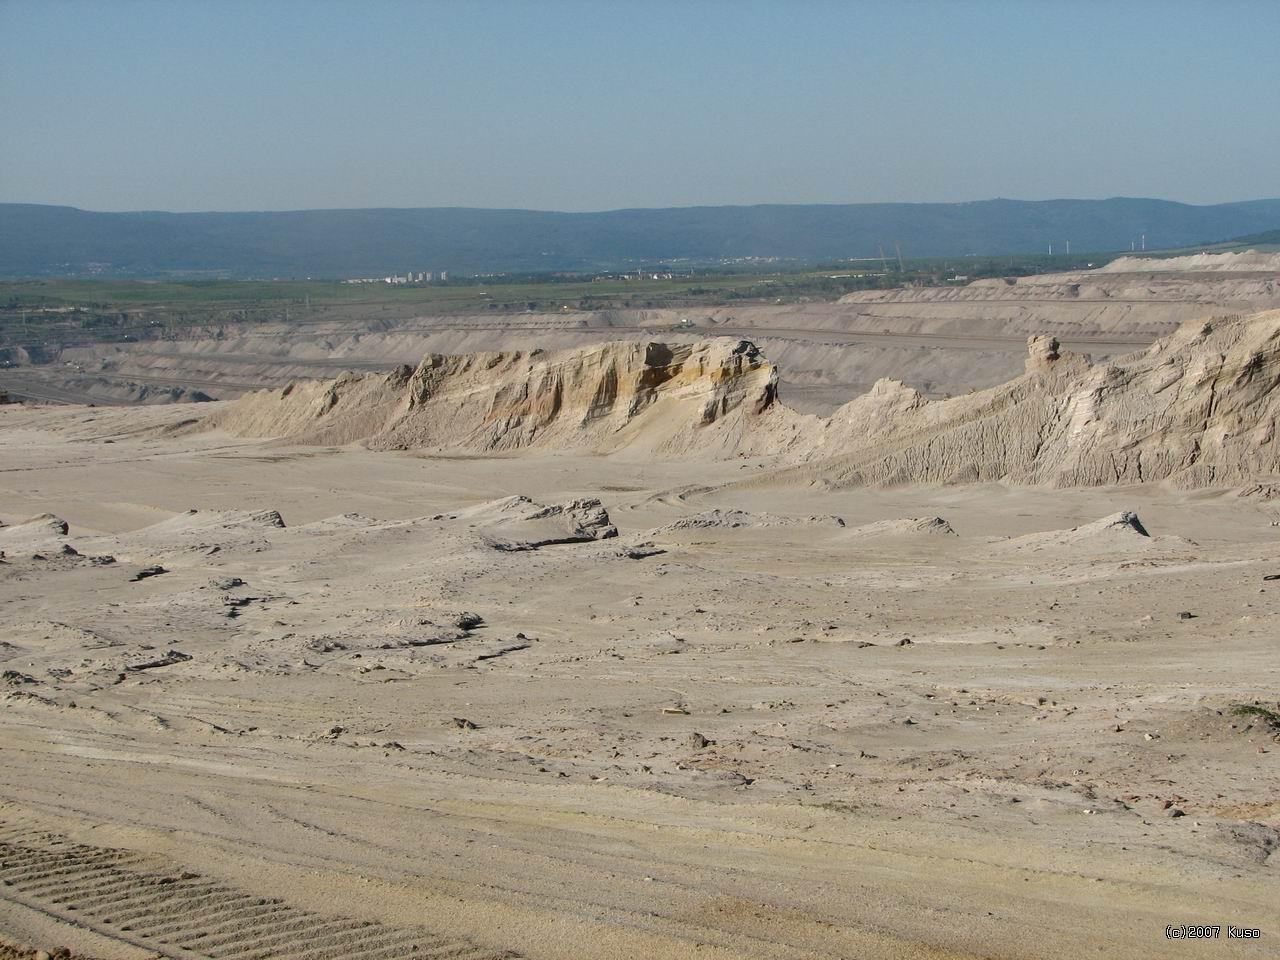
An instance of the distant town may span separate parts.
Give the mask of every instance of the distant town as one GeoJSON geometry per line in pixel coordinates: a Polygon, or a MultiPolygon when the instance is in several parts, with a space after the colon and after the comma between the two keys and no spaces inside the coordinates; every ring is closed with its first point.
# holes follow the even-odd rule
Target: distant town
{"type": "MultiPolygon", "coordinates": [[[[449,282],[449,271],[440,271],[438,274],[432,271],[410,271],[402,275],[396,274],[380,277],[346,278],[340,281],[344,284],[367,284],[418,285],[449,282]]],[[[672,280],[676,275],[669,271],[657,272],[642,270],[627,273],[595,275],[591,278],[594,282],[617,280],[631,281],[648,280],[672,280]]],[[[472,274],[471,279],[491,279],[503,277],[507,274],[472,274]]],[[[692,274],[682,274],[682,276],[692,276],[692,274]]]]}
{"type": "Polygon", "coordinates": [[[394,284],[417,284],[444,283],[448,281],[449,275],[448,271],[440,271],[438,275],[432,271],[424,271],[416,272],[410,271],[403,275],[391,275],[383,277],[363,278],[348,278],[341,281],[345,284],[379,283],[394,284]]]}

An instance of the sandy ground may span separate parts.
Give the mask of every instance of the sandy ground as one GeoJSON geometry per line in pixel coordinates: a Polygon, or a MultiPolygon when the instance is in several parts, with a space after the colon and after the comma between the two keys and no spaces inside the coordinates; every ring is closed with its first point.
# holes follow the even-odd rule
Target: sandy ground
{"type": "Polygon", "coordinates": [[[758,462],[636,464],[595,457],[445,458],[333,448],[287,448],[214,434],[173,441],[153,429],[184,414],[168,409],[0,409],[0,668],[0,933],[106,957],[428,956],[561,958],[1274,957],[1280,937],[1280,741],[1263,718],[1230,708],[1280,698],[1280,580],[1280,512],[1274,503],[1148,488],[1063,491],[990,486],[845,491],[720,487],[760,469],[758,462]],[[619,535],[576,534],[535,506],[598,497],[619,535]],[[1166,924],[1223,924],[1216,944],[1166,939],[1166,924]],[[1151,536],[1123,524],[1088,524],[1133,509],[1151,536]],[[1260,928],[1261,940],[1226,940],[1226,924],[1260,928]]]}

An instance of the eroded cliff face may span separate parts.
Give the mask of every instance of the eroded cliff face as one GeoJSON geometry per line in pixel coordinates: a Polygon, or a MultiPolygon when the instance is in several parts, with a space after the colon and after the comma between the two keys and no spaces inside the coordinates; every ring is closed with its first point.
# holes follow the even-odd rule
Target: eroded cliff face
{"type": "Polygon", "coordinates": [[[363,443],[374,449],[436,449],[482,453],[527,450],[576,450],[634,456],[764,457],[780,465],[753,483],[820,483],[833,486],[1002,481],[1021,484],[1080,485],[1166,481],[1197,487],[1274,483],[1280,474],[1275,422],[1280,414],[1280,310],[1261,314],[1192,322],[1140,353],[1099,365],[1061,349],[1054,337],[1030,337],[1024,374],[995,388],[935,402],[897,381],[883,380],[827,418],[798,414],[777,400],[777,371],[750,341],[722,338],[683,344],[617,342],[573,351],[428,356],[415,370],[405,367],[386,375],[349,376],[248,395],[203,424],[242,435],[279,437],[300,443],[363,443]]]}
{"type": "Polygon", "coordinates": [[[673,455],[689,453],[729,455],[739,444],[748,420],[768,411],[777,398],[777,371],[752,343],[727,337],[684,344],[622,342],[553,353],[540,350],[426,357],[415,371],[406,367],[387,375],[348,376],[249,394],[205,424],[241,435],[280,437],[303,443],[339,444],[360,441],[375,449],[419,448],[495,452],[532,448],[577,449],[612,452],[630,448],[673,455]]]}
{"type": "Polygon", "coordinates": [[[819,482],[835,486],[896,483],[958,483],[999,480],[1022,484],[1089,485],[1167,481],[1186,487],[1234,486],[1275,480],[1280,473],[1280,457],[1275,438],[1280,399],[1280,310],[1249,317],[1190,323],[1141,353],[1093,367],[1081,356],[1060,352],[1052,338],[1031,337],[1025,375],[996,388],[944,401],[927,401],[901,385],[884,381],[821,424],[820,435],[802,432],[791,453],[805,464],[773,475],[772,482],[819,482]]]}
{"type": "Polygon", "coordinates": [[[1187,487],[1233,484],[1280,474],[1280,453],[1274,440],[1280,397],[1280,310],[1250,318],[1209,324],[1189,324],[1132,360],[1093,368],[1065,399],[1060,426],[1050,433],[1034,479],[1066,485],[1172,479],[1187,487]]]}

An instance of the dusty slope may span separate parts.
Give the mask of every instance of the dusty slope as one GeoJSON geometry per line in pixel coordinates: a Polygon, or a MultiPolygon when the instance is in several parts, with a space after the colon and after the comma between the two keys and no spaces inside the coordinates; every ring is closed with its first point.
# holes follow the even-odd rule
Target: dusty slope
{"type": "Polygon", "coordinates": [[[608,457],[453,458],[347,448],[293,447],[155,430],[184,410],[0,410],[0,610],[4,615],[0,795],[0,929],[19,909],[57,911],[144,955],[258,960],[287,948],[294,960],[443,955],[479,960],[512,951],[532,960],[813,960],[820,958],[1192,958],[1204,946],[1164,940],[1170,921],[1260,925],[1265,939],[1228,945],[1234,958],[1273,954],[1280,817],[1276,733],[1259,717],[1229,710],[1278,695],[1275,504],[1157,489],[911,488],[841,490],[725,488],[754,463],[713,460],[640,462],[608,457]],[[1148,536],[1116,513],[1134,508],[1148,536]]]}
{"type": "Polygon", "coordinates": [[[1100,273],[1137,273],[1146,272],[1159,273],[1195,271],[1200,272],[1222,272],[1271,274],[1273,280],[1280,276],[1280,254],[1260,252],[1252,249],[1247,251],[1215,254],[1206,253],[1164,258],[1122,257],[1100,269],[1100,273]]]}

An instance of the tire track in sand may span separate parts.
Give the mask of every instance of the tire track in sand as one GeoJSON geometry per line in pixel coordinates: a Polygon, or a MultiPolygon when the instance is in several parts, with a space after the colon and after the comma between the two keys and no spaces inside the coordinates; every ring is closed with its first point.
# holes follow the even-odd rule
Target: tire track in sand
{"type": "Polygon", "coordinates": [[[396,928],[366,920],[313,913],[276,898],[257,896],[193,872],[165,867],[162,861],[125,850],[89,846],[13,821],[0,821],[0,897],[50,916],[176,960],[332,960],[358,956],[366,960],[512,960],[514,953],[491,950],[465,940],[440,936],[420,928],[396,928]]]}

